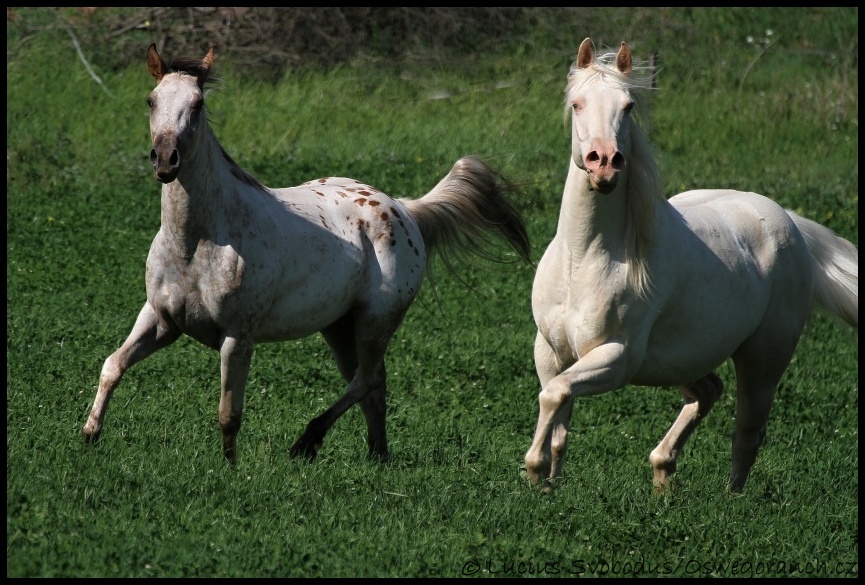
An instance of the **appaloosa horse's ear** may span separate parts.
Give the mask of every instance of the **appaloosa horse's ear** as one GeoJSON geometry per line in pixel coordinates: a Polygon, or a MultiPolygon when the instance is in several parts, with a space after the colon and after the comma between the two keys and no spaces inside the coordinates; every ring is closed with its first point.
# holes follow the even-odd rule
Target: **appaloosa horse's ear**
{"type": "Polygon", "coordinates": [[[212,67],[214,59],[214,55],[215,47],[211,46],[208,52],[202,60],[201,63],[201,67],[205,72],[209,72],[212,67]]]}
{"type": "Polygon", "coordinates": [[[200,63],[200,68],[201,72],[197,82],[199,87],[203,88],[204,85],[207,80],[214,61],[214,57],[215,47],[212,45],[206,55],[202,59],[200,63]]]}
{"type": "Polygon", "coordinates": [[[582,42],[579,48],[576,63],[577,68],[582,69],[587,67],[594,62],[594,52],[590,38],[586,37],[582,42]]]}
{"type": "Polygon", "coordinates": [[[147,54],[147,62],[149,71],[159,84],[167,69],[164,62],[158,53],[155,44],[151,44],[148,49],[147,54]]]}
{"type": "Polygon", "coordinates": [[[619,71],[626,75],[629,75],[632,69],[632,56],[631,51],[626,42],[622,42],[619,50],[616,56],[616,65],[619,71]]]}

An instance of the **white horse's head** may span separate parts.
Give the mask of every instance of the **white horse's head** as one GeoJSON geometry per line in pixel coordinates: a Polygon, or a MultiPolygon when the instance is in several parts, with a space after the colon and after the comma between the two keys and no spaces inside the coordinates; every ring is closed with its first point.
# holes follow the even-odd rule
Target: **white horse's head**
{"type": "Polygon", "coordinates": [[[170,68],[162,59],[152,43],[147,51],[147,61],[150,74],[156,79],[157,87],[148,95],[147,102],[150,112],[150,129],[152,141],[150,160],[156,179],[163,183],[170,183],[176,179],[185,157],[190,156],[195,143],[193,138],[198,127],[207,122],[204,107],[204,86],[213,63],[214,53],[213,47],[201,61],[184,61],[172,62],[170,68]]]}
{"type": "Polygon", "coordinates": [[[632,57],[630,47],[624,41],[613,59],[611,54],[601,56],[597,59],[590,39],[586,38],[580,45],[577,58],[571,70],[565,92],[565,108],[572,120],[572,157],[577,166],[587,172],[590,189],[602,193],[610,193],[617,185],[621,173],[628,163],[631,120],[630,113],[635,103],[630,91],[631,86],[632,57]]]}

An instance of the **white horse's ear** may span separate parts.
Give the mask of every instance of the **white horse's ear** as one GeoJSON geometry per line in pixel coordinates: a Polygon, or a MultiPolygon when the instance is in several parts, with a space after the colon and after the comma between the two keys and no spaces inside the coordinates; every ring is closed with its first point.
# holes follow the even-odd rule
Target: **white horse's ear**
{"type": "Polygon", "coordinates": [[[626,75],[629,75],[632,69],[632,56],[631,51],[627,43],[623,41],[616,56],[616,65],[619,71],[626,75]]]}
{"type": "Polygon", "coordinates": [[[155,44],[151,44],[148,49],[147,54],[147,61],[149,72],[156,80],[158,84],[164,75],[166,70],[166,67],[156,48],[155,44]]]}
{"type": "Polygon", "coordinates": [[[586,37],[581,43],[578,52],[576,63],[577,68],[582,69],[587,67],[594,62],[594,52],[590,38],[586,37]]]}

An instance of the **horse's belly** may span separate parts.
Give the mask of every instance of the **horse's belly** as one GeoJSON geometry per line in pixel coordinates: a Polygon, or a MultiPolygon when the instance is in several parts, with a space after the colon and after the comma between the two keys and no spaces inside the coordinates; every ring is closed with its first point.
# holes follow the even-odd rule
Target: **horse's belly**
{"type": "Polygon", "coordinates": [[[261,321],[255,332],[256,341],[278,341],[303,338],[313,334],[333,323],[350,310],[357,297],[357,292],[353,286],[346,285],[342,287],[304,287],[296,289],[293,294],[283,295],[277,299],[261,321]]]}
{"type": "Polygon", "coordinates": [[[734,305],[730,303],[706,309],[698,313],[690,311],[685,303],[680,303],[676,308],[666,311],[664,316],[654,324],[647,341],[644,356],[633,380],[633,384],[659,386],[668,385],[675,386],[689,383],[704,376],[724,363],[736,350],[760,325],[762,318],[762,307],[766,305],[763,299],[755,298],[753,305],[756,310],[750,312],[747,305],[734,305]]]}

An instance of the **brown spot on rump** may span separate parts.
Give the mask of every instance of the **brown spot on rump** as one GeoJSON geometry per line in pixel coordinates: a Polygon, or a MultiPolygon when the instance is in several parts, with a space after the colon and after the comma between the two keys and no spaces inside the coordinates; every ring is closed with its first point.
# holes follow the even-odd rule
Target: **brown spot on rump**
{"type": "Polygon", "coordinates": [[[387,222],[389,218],[389,217],[388,213],[385,211],[386,212],[382,212],[382,213],[380,216],[381,220],[387,222]]]}
{"type": "Polygon", "coordinates": [[[324,184],[327,182],[328,178],[326,177],[324,178],[320,178],[317,180],[319,183],[324,184]]]}
{"type": "Polygon", "coordinates": [[[367,199],[365,198],[357,198],[359,199],[355,199],[354,202],[361,206],[365,205],[367,203],[367,199]]]}
{"type": "Polygon", "coordinates": [[[380,202],[375,200],[370,200],[369,202],[370,206],[374,207],[380,205],[380,202]]]}
{"type": "Polygon", "coordinates": [[[348,196],[345,192],[341,191],[338,191],[337,193],[340,197],[345,198],[349,197],[348,196]]]}

